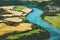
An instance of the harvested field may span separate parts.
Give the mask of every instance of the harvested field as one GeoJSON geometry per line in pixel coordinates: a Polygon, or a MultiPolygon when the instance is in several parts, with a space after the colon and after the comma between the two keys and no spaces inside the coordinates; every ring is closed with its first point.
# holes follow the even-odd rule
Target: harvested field
{"type": "Polygon", "coordinates": [[[0,23],[0,35],[5,35],[3,34],[11,33],[15,31],[22,32],[28,30],[32,30],[32,26],[31,28],[32,24],[30,23],[20,23],[19,25],[15,26],[9,26],[3,23],[0,23]]]}

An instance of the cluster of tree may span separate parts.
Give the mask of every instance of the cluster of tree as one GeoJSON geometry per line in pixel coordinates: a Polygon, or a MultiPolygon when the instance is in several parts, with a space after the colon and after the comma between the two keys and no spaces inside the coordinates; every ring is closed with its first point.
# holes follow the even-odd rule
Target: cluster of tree
{"type": "Polygon", "coordinates": [[[0,6],[9,5],[24,5],[22,4],[27,5],[25,4],[29,5],[27,4],[34,4],[32,5],[39,3],[36,1],[24,1],[16,0],[12,0],[6,1],[8,0],[3,1],[5,0],[0,0],[0,6]]]}
{"type": "Polygon", "coordinates": [[[54,2],[55,5],[60,6],[60,0],[52,0],[50,1],[54,2]]]}

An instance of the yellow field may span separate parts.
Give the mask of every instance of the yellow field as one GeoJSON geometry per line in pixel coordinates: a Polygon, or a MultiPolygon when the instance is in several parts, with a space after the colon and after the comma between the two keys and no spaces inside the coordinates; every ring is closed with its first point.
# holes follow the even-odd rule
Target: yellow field
{"type": "Polygon", "coordinates": [[[31,25],[33,24],[29,23],[20,23],[19,25],[15,26],[9,26],[3,23],[0,23],[0,35],[6,34],[9,33],[16,31],[18,32],[22,32],[28,30],[32,30],[31,25]]]}

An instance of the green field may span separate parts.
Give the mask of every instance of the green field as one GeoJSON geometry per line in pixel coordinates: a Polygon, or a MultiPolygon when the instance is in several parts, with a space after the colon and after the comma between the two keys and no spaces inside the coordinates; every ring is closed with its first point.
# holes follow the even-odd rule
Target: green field
{"type": "Polygon", "coordinates": [[[20,11],[24,9],[26,7],[24,6],[15,6],[13,9],[13,10],[18,11],[20,11]]]}
{"type": "Polygon", "coordinates": [[[51,23],[54,27],[60,28],[60,14],[57,14],[57,16],[45,16],[45,20],[46,20],[51,23]]]}
{"type": "Polygon", "coordinates": [[[22,33],[18,33],[15,35],[11,35],[7,37],[7,40],[12,40],[20,38],[24,36],[28,36],[36,33],[45,32],[44,30],[39,29],[35,29],[27,32],[22,33]]]}

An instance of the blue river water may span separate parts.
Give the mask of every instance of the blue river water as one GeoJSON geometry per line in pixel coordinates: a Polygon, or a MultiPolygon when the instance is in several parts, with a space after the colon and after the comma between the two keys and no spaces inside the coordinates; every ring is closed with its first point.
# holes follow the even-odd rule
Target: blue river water
{"type": "Polygon", "coordinates": [[[60,29],[58,28],[56,28],[51,25],[42,19],[41,16],[44,12],[40,9],[36,8],[32,8],[32,12],[30,12],[26,17],[28,21],[29,19],[29,22],[36,24],[48,31],[50,34],[50,39],[47,40],[60,40],[60,29]]]}

